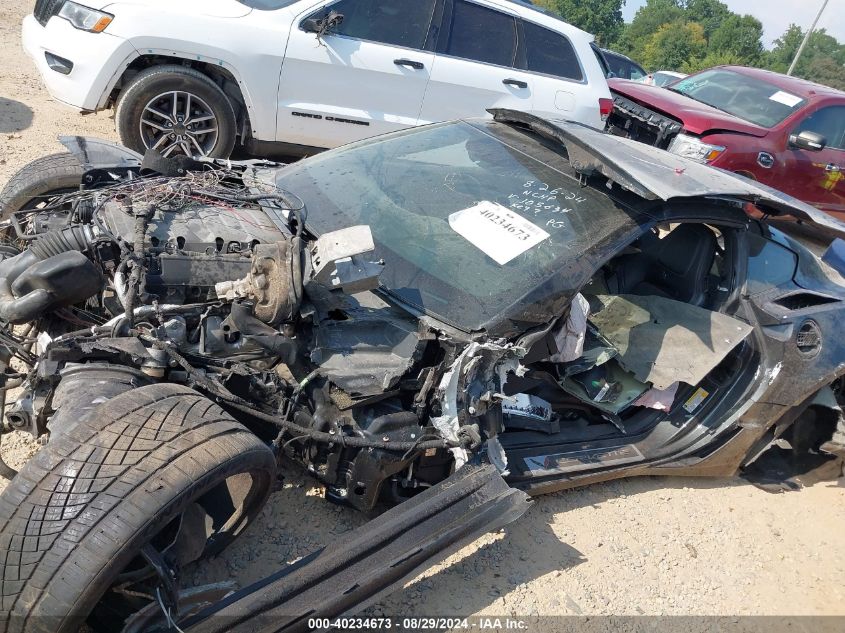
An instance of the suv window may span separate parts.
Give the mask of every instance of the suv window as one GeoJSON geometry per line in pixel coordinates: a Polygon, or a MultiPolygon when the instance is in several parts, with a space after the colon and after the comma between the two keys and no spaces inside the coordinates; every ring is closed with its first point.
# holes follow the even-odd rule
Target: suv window
{"type": "Polygon", "coordinates": [[[348,37],[423,50],[431,23],[436,0],[341,0],[331,6],[321,9],[320,14],[333,10],[343,15],[343,21],[332,32],[348,37]]]}
{"type": "Polygon", "coordinates": [[[523,31],[525,38],[527,69],[531,71],[579,81],[583,80],[583,75],[578,58],[569,40],[563,35],[529,22],[523,21],[523,31]]]}
{"type": "Polygon", "coordinates": [[[602,52],[609,70],[615,77],[634,80],[644,77],[646,74],[644,70],[629,59],[610,51],[604,50],[602,52]]]}
{"type": "Polygon", "coordinates": [[[443,53],[456,57],[503,66],[513,66],[516,45],[516,22],[513,17],[485,7],[463,0],[455,0],[453,8],[452,24],[448,42],[443,53]]]}
{"type": "Polygon", "coordinates": [[[811,131],[820,134],[825,137],[828,147],[835,149],[845,149],[845,106],[829,106],[821,109],[812,114],[803,121],[798,127],[797,132],[811,131]]]}

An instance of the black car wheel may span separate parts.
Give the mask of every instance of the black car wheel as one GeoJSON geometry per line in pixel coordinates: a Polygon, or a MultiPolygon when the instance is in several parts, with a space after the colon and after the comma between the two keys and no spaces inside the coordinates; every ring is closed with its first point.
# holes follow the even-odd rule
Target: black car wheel
{"type": "Polygon", "coordinates": [[[224,548],[254,519],[268,497],[275,472],[275,455],[259,439],[212,402],[188,388],[170,384],[157,384],[131,390],[105,402],[64,434],[53,438],[19,473],[0,497],[0,632],[16,631],[62,633],[75,632],[85,619],[98,630],[113,631],[136,629],[139,621],[171,608],[177,590],[175,574],[185,565],[224,548]]]}
{"type": "Polygon", "coordinates": [[[64,152],[43,157],[29,163],[14,174],[0,193],[0,221],[8,220],[12,214],[21,211],[34,211],[42,207],[50,197],[79,190],[83,171],[82,166],[72,154],[64,152]]]}
{"type": "Polygon", "coordinates": [[[197,71],[183,66],[156,66],[139,73],[120,94],[116,109],[116,122],[118,133],[123,144],[142,154],[148,149],[155,149],[165,156],[182,155],[226,158],[232,153],[236,139],[236,120],[232,105],[225,93],[213,80],[197,71]]]}

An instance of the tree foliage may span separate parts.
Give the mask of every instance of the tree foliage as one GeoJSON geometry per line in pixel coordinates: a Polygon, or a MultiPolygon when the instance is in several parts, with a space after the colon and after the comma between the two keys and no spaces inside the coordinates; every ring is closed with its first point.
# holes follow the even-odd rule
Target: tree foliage
{"type": "Polygon", "coordinates": [[[624,24],[622,13],[622,6],[625,0],[535,0],[534,4],[553,12],[560,16],[569,23],[595,35],[599,45],[606,46],[618,40],[622,32],[624,24]]]}
{"type": "Polygon", "coordinates": [[[705,35],[708,39],[722,26],[723,21],[734,15],[729,9],[727,5],[718,0],[687,0],[684,4],[686,19],[701,24],[704,29],[705,35]]]}
{"type": "Polygon", "coordinates": [[[756,65],[760,63],[764,50],[762,43],[763,30],[762,23],[757,19],[749,15],[729,14],[711,34],[709,38],[708,47],[710,53],[727,54],[732,55],[742,63],[749,65],[756,65]]]}
{"type": "MultiPolygon", "coordinates": [[[[845,47],[823,29],[812,33],[793,74],[800,77],[845,91],[845,47]]],[[[774,42],[774,47],[767,55],[767,67],[778,72],[786,73],[806,34],[799,26],[792,24],[783,35],[774,42]]]]}
{"type": "Polygon", "coordinates": [[[650,68],[678,68],[685,70],[688,65],[704,57],[707,51],[707,43],[703,27],[698,23],[679,20],[661,25],[657,31],[644,47],[642,58],[643,63],[650,68]]]}
{"type": "MultiPolygon", "coordinates": [[[[786,73],[803,39],[805,31],[793,23],[769,51],[763,46],[763,30],[761,22],[753,16],[734,13],[722,0],[647,0],[630,22],[617,30],[615,26],[604,31],[602,43],[606,44],[613,33],[619,33],[610,47],[625,53],[638,61],[649,70],[670,70],[693,72],[718,65],[742,65],[762,67],[786,73]]],[[[795,72],[797,76],[845,90],[845,47],[823,29],[812,34],[795,72]]],[[[539,0],[547,4],[574,6],[581,4],[602,5],[601,0],[582,2],[575,0],[539,0]]],[[[613,0],[607,0],[607,4],[621,4],[613,0]]],[[[559,11],[565,18],[567,13],[559,11]]]]}
{"type": "Polygon", "coordinates": [[[684,20],[684,12],[676,0],[647,0],[647,3],[638,10],[632,22],[626,25],[620,38],[617,47],[624,52],[636,58],[641,58],[644,50],[655,36],[661,27],[672,22],[684,20]]]}

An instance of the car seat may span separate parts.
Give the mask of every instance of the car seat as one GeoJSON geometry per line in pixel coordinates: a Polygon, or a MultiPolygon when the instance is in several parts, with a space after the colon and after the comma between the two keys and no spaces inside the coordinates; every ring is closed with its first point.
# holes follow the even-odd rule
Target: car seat
{"type": "Polygon", "coordinates": [[[682,224],[674,229],[669,235],[662,239],[652,236],[641,240],[641,249],[639,253],[622,256],[616,259],[614,272],[607,278],[608,289],[613,294],[654,295],[673,299],[694,305],[702,305],[707,298],[709,273],[713,265],[717,246],[716,234],[703,224],[682,224]]]}

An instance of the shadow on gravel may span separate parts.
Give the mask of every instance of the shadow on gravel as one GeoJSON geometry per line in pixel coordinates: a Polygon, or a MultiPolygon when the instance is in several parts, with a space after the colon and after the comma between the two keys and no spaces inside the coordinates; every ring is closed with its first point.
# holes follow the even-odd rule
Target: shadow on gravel
{"type": "MultiPolygon", "coordinates": [[[[453,617],[469,616],[489,608],[499,597],[504,599],[504,612],[513,603],[519,603],[525,616],[541,615],[522,605],[521,585],[540,578],[549,583],[555,583],[557,577],[587,560],[591,552],[582,553],[567,543],[576,536],[567,529],[566,513],[581,508],[602,506],[617,499],[663,490],[683,489],[718,489],[749,486],[748,482],[738,478],[693,478],[644,476],[600,483],[535,498],[535,504],[526,515],[502,531],[501,536],[481,546],[463,558],[436,572],[427,574],[406,587],[383,599],[377,607],[369,609],[366,614],[371,616],[400,614],[404,617],[425,617],[447,614],[453,617]],[[471,591],[454,592],[455,585],[472,587],[471,591]]],[[[586,612],[575,598],[558,586],[554,599],[546,607],[561,613],[579,616],[586,612]]],[[[597,534],[609,527],[596,525],[597,534]]]]}
{"type": "Polygon", "coordinates": [[[742,477],[749,482],[766,492],[777,493],[796,490],[822,482],[834,482],[838,480],[842,483],[843,458],[817,453],[797,455],[791,450],[774,445],[743,471],[742,477]]]}
{"type": "MultiPolygon", "coordinates": [[[[497,599],[503,597],[507,601],[510,593],[519,586],[547,575],[552,578],[584,562],[586,558],[552,530],[550,523],[554,516],[540,500],[531,509],[527,515],[498,533],[484,537],[486,542],[468,554],[434,573],[430,573],[382,600],[379,605],[366,611],[371,615],[433,616],[449,614],[455,617],[469,616],[486,608],[497,599]],[[472,591],[453,592],[446,589],[457,584],[472,587],[472,591]]],[[[562,591],[558,602],[570,612],[581,613],[580,607],[562,591]]]]}
{"type": "Polygon", "coordinates": [[[22,131],[30,127],[33,120],[33,110],[28,106],[20,102],[6,98],[0,97],[0,133],[14,133],[22,131]]]}

